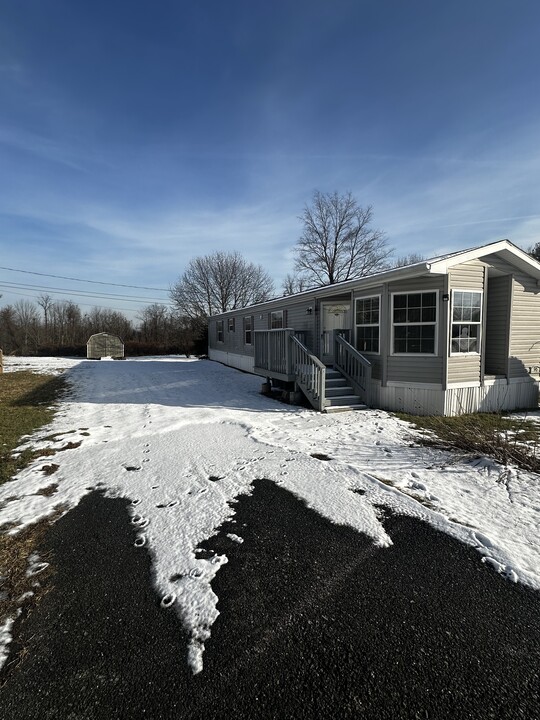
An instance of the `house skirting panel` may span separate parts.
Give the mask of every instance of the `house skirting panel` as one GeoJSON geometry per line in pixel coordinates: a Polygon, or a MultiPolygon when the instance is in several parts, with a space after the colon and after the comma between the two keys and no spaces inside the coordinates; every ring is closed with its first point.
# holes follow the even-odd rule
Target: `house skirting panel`
{"type": "Polygon", "coordinates": [[[210,359],[241,370],[247,372],[254,373],[254,357],[245,355],[236,354],[209,348],[208,354],[210,359]]]}
{"type": "Polygon", "coordinates": [[[449,387],[446,394],[445,414],[450,416],[478,412],[492,412],[507,411],[537,407],[538,403],[538,382],[530,378],[522,378],[507,383],[506,379],[499,379],[485,382],[484,386],[449,387]]]}
{"type": "Polygon", "coordinates": [[[403,412],[418,415],[442,415],[444,410],[444,392],[441,386],[416,384],[394,383],[382,387],[379,381],[372,381],[370,397],[370,406],[396,412],[403,412]]]}

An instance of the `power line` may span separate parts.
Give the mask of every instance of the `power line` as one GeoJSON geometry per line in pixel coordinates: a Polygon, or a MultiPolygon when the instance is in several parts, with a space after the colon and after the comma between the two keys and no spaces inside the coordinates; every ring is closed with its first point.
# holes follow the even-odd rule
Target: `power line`
{"type": "MultiPolygon", "coordinates": [[[[109,310],[114,310],[123,313],[129,312],[133,312],[134,310],[130,308],[115,308],[108,306],[97,305],[92,303],[76,302],[78,306],[89,307],[95,307],[100,309],[109,310]]],[[[20,296],[26,298],[36,298],[39,296],[26,293],[21,293],[10,289],[10,294],[20,296]]]]}
{"type": "Polygon", "coordinates": [[[144,298],[118,294],[114,293],[93,293],[82,290],[77,290],[47,286],[33,285],[0,280],[0,286],[8,290],[12,289],[35,290],[42,292],[49,291],[59,294],[71,295],[85,297],[94,297],[100,299],[108,299],[121,301],[154,303],[163,304],[168,304],[161,299],[144,298]]]}
{"type": "Polygon", "coordinates": [[[139,289],[152,290],[162,292],[169,292],[169,289],[161,288],[157,288],[124,284],[112,283],[102,282],[104,281],[85,280],[76,278],[43,273],[24,270],[0,266],[0,269],[16,272],[60,279],[64,279],[73,281],[80,282],[112,286],[139,289]]]}

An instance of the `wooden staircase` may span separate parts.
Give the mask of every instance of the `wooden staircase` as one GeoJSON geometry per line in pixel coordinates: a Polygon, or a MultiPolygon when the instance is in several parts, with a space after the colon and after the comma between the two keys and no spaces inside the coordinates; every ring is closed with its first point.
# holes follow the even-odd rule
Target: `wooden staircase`
{"type": "Polygon", "coordinates": [[[325,379],[325,391],[324,412],[331,413],[366,409],[366,405],[362,403],[361,398],[355,394],[353,388],[342,374],[337,370],[327,368],[325,379]]]}

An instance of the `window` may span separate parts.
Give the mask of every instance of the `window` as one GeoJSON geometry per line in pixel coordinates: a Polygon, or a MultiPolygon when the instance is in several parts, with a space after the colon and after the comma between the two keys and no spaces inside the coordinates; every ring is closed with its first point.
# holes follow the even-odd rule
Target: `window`
{"type": "Polygon", "coordinates": [[[234,317],[230,317],[229,319],[228,317],[228,332],[235,332],[235,319],[234,317]]]}
{"type": "Polygon", "coordinates": [[[274,311],[270,313],[270,329],[279,329],[284,327],[283,316],[283,310],[278,311],[274,311]]]}
{"type": "Polygon", "coordinates": [[[244,345],[252,345],[252,317],[247,315],[244,319],[244,345]]]}
{"type": "Polygon", "coordinates": [[[220,321],[216,321],[216,332],[217,342],[223,343],[224,341],[224,321],[222,320],[218,320],[220,321]]]}
{"type": "Polygon", "coordinates": [[[380,301],[379,297],[356,299],[356,313],[355,317],[356,329],[356,346],[359,352],[379,352],[379,313],[380,301]]]}
{"type": "Polygon", "coordinates": [[[422,292],[398,294],[393,294],[393,353],[402,353],[435,354],[437,307],[437,292],[422,292]]]}
{"type": "Polygon", "coordinates": [[[481,320],[482,292],[477,292],[453,291],[452,296],[452,315],[451,348],[451,353],[479,353],[481,320]]]}

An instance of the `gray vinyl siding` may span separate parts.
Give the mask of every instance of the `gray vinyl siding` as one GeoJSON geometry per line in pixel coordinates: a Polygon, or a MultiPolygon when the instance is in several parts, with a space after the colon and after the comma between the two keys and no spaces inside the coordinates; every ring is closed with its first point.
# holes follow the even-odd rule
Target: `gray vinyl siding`
{"type": "Polygon", "coordinates": [[[445,327],[440,323],[443,311],[441,297],[444,286],[444,276],[428,276],[396,282],[388,284],[389,299],[388,304],[388,321],[384,333],[385,337],[384,344],[386,351],[386,382],[417,383],[443,385],[443,360],[442,355],[445,345],[445,327]],[[425,291],[438,290],[437,347],[437,354],[433,356],[423,356],[413,353],[406,355],[392,355],[392,310],[391,295],[395,293],[425,291]]]}
{"type": "Polygon", "coordinates": [[[244,317],[251,316],[253,320],[252,325],[252,332],[269,329],[271,312],[284,311],[284,326],[293,328],[297,331],[305,333],[305,337],[308,348],[312,347],[315,340],[315,330],[316,316],[314,299],[308,300],[306,299],[299,303],[290,303],[274,304],[269,308],[234,311],[221,315],[218,319],[212,318],[209,322],[209,347],[226,352],[254,356],[254,342],[250,345],[244,344],[244,317]],[[223,320],[224,330],[224,343],[217,342],[217,331],[216,327],[218,320],[223,320]],[[235,332],[228,331],[228,321],[232,316],[235,320],[235,332]],[[313,308],[310,315],[307,311],[308,307],[313,308]]]}
{"type": "Polygon", "coordinates": [[[489,278],[488,283],[486,314],[485,363],[485,371],[487,375],[507,375],[508,369],[508,336],[511,296],[511,276],[498,276],[489,278]]]}
{"type": "Polygon", "coordinates": [[[539,289],[533,279],[521,274],[514,274],[512,288],[512,306],[510,344],[510,378],[516,378],[528,375],[529,367],[540,364],[540,300],[539,289]]]}
{"type": "Polygon", "coordinates": [[[509,378],[514,379],[529,376],[528,368],[540,364],[540,288],[536,285],[536,280],[509,263],[496,256],[490,255],[485,258],[489,265],[512,276],[512,302],[510,322],[509,367],[509,378]]]}
{"type": "MultiPolygon", "coordinates": [[[[480,351],[477,355],[459,354],[450,355],[450,342],[448,337],[444,351],[449,353],[448,362],[448,383],[480,382],[482,370],[482,356],[484,341],[483,335],[481,339],[480,351]]],[[[485,264],[477,260],[454,266],[449,273],[449,290],[472,290],[484,293],[484,286],[485,264]]],[[[447,333],[451,333],[451,317],[447,333]]],[[[485,301],[483,310],[485,314],[485,301]]]]}
{"type": "Polygon", "coordinates": [[[209,347],[218,350],[231,353],[253,356],[254,352],[254,344],[246,345],[244,342],[244,319],[249,313],[231,313],[218,319],[223,321],[223,342],[217,342],[217,324],[218,320],[211,319],[209,323],[209,347]],[[229,331],[228,322],[232,316],[235,321],[235,326],[234,331],[229,331]]]}

